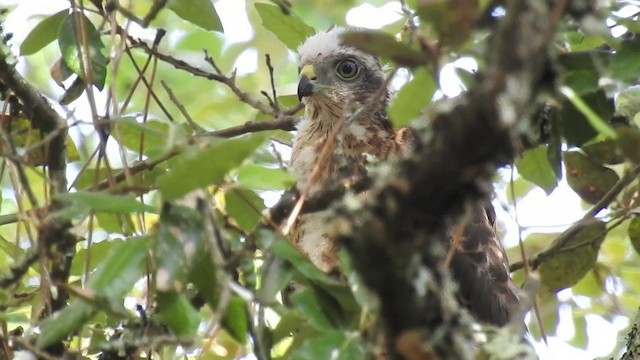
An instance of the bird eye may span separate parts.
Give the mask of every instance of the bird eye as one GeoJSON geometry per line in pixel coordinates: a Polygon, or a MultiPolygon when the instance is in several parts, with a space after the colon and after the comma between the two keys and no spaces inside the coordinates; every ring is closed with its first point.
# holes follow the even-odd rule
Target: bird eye
{"type": "Polygon", "coordinates": [[[346,80],[354,78],[358,74],[359,70],[358,66],[356,62],[352,60],[342,60],[338,65],[336,69],[337,74],[342,78],[346,80]]]}

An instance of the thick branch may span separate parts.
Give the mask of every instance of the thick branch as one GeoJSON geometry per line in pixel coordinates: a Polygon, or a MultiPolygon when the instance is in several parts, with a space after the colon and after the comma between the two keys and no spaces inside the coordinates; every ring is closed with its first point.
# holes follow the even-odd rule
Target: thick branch
{"type": "MultiPolygon", "coordinates": [[[[372,186],[373,182],[371,178],[364,177],[350,183],[338,182],[324,185],[323,189],[306,199],[299,214],[306,214],[326,210],[332,205],[343,197],[347,192],[352,191],[355,195],[367,190],[372,186]]],[[[280,226],[290,215],[295,205],[299,199],[300,193],[295,189],[285,192],[278,202],[269,209],[269,222],[276,226],[280,226]]]]}
{"type": "Polygon", "coordinates": [[[640,309],[639,309],[633,322],[630,330],[627,336],[627,345],[626,343],[627,350],[620,359],[623,360],[634,360],[640,358],[640,309]]]}

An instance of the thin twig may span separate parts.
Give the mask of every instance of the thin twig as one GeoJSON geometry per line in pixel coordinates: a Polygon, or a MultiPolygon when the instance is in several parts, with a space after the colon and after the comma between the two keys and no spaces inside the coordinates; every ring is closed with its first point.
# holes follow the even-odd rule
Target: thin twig
{"type": "Polygon", "coordinates": [[[175,120],[173,118],[162,102],[158,97],[150,84],[145,77],[142,69],[140,69],[129,49],[127,48],[125,51],[131,62],[134,67],[140,76],[140,80],[144,83],[149,93],[168,120],[172,122],[175,120]]]}
{"type": "Polygon", "coordinates": [[[26,254],[22,260],[18,264],[14,265],[10,268],[9,274],[3,275],[0,279],[0,288],[6,289],[10,286],[18,282],[26,273],[31,266],[37,261],[39,257],[39,253],[36,251],[31,251],[26,254]]]}
{"type": "Polygon", "coordinates": [[[216,73],[208,72],[193,66],[183,61],[156,51],[151,48],[144,42],[130,38],[130,40],[135,48],[139,48],[155,56],[159,59],[173,66],[177,69],[183,70],[188,72],[195,76],[203,77],[212,80],[217,81],[224,84],[237,96],[239,100],[264,113],[269,114],[273,112],[272,108],[245,92],[239,89],[235,82],[235,72],[230,76],[228,77],[222,74],[212,58],[205,52],[205,61],[212,65],[216,71],[216,73]]]}
{"type": "MultiPolygon", "coordinates": [[[[222,286],[219,296],[214,315],[212,319],[209,323],[205,332],[209,337],[213,337],[214,329],[218,327],[221,322],[230,302],[232,293],[230,286],[232,280],[224,269],[225,260],[224,251],[221,247],[222,241],[221,235],[216,223],[215,216],[205,199],[198,199],[197,208],[203,215],[203,228],[204,228],[209,250],[211,254],[211,259],[216,269],[217,283],[222,286]]],[[[200,348],[200,354],[207,353],[212,342],[210,342],[200,348]]]]}
{"type": "Polygon", "coordinates": [[[42,350],[35,346],[25,339],[20,337],[11,337],[11,341],[16,343],[16,344],[30,352],[38,357],[38,359],[49,360],[63,360],[68,357],[62,357],[54,356],[42,350]]]}
{"type": "MultiPolygon", "coordinates": [[[[512,163],[510,171],[510,189],[512,201],[512,205],[514,214],[514,219],[518,228],[518,244],[521,257],[525,264],[525,272],[527,279],[531,279],[531,269],[528,262],[528,258],[525,249],[522,234],[522,228],[519,221],[517,206],[517,200],[515,192],[514,179],[514,169],[515,165],[512,163]]],[[[538,301],[535,293],[529,294],[531,297],[530,301],[533,307],[534,313],[542,339],[547,347],[549,346],[547,336],[542,318],[538,301]]]]}
{"type": "Polygon", "coordinates": [[[205,129],[203,128],[194,121],[188,113],[186,109],[183,104],[179,101],[171,89],[164,80],[159,81],[167,93],[170,99],[176,106],[187,122],[197,133],[204,133],[205,129]]]}
{"type": "Polygon", "coordinates": [[[272,102],[273,102],[272,106],[275,112],[279,112],[279,106],[277,98],[277,93],[275,85],[274,76],[274,69],[271,63],[271,59],[269,54],[265,54],[265,59],[266,65],[268,69],[270,78],[270,82],[272,90],[272,102]]]}
{"type": "Polygon", "coordinates": [[[228,138],[243,135],[249,133],[264,131],[277,130],[290,131],[295,130],[295,125],[297,118],[285,115],[273,121],[269,121],[259,122],[249,121],[241,125],[219,130],[215,130],[202,134],[202,136],[228,138]]]}
{"type": "MultiPolygon", "coordinates": [[[[529,261],[532,268],[536,269],[541,263],[564,247],[571,239],[577,235],[584,226],[602,210],[608,207],[624,189],[640,176],[640,165],[638,165],[624,175],[603,197],[584,214],[580,221],[575,223],[561,234],[548,248],[540,252],[529,261]]],[[[513,272],[523,268],[525,265],[523,261],[519,261],[510,266],[510,271],[513,272]]]]}
{"type": "Polygon", "coordinates": [[[147,14],[143,19],[141,24],[144,28],[148,27],[151,21],[155,19],[157,15],[166,5],[168,1],[169,0],[155,0],[152,5],[151,8],[147,14]]]}

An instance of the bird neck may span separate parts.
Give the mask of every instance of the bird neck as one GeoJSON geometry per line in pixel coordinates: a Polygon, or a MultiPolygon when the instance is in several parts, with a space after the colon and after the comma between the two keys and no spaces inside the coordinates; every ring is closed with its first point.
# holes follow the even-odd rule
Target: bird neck
{"type": "MultiPolygon", "coordinates": [[[[348,120],[351,115],[359,109],[355,105],[352,110],[347,110],[345,104],[323,101],[314,101],[308,100],[305,105],[305,122],[298,131],[304,131],[309,138],[320,139],[326,137],[342,119],[348,120]]],[[[356,121],[361,119],[370,118],[380,112],[385,113],[384,109],[379,106],[370,107],[360,114],[359,119],[352,119],[356,121]]]]}

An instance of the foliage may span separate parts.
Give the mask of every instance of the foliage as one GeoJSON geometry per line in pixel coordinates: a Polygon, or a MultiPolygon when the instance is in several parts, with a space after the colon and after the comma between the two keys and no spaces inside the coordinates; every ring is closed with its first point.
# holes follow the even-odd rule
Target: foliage
{"type": "MultiPolygon", "coordinates": [[[[29,33],[22,39],[9,40],[24,68],[28,86],[45,96],[68,126],[57,130],[46,126],[28,109],[33,106],[5,81],[2,85],[5,108],[0,135],[2,196],[0,224],[0,359],[18,348],[55,357],[69,352],[103,359],[146,358],[234,359],[252,354],[261,359],[360,359],[374,351],[371,337],[378,304],[353,272],[345,271],[348,284],[316,269],[282,237],[273,204],[296,181],[286,170],[292,126],[302,109],[293,95],[297,79],[293,50],[308,36],[332,23],[343,24],[348,11],[367,2],[359,1],[247,1],[244,13],[254,34],[251,39],[231,43],[237,14],[221,11],[223,2],[172,0],[168,1],[72,2],[65,10],[29,20],[29,33]],[[68,131],[66,151],[53,154],[42,152],[68,131]],[[69,177],[68,192],[50,158],[63,155],[63,174],[69,177]],[[258,58],[255,68],[243,60],[258,58]]],[[[580,349],[588,346],[586,313],[608,320],[635,314],[640,304],[640,221],[639,215],[640,102],[635,84],[640,71],[639,8],[621,1],[596,9],[581,1],[569,1],[553,41],[554,55],[539,112],[531,117],[540,126],[522,130],[514,180],[497,179],[498,197],[517,203],[538,186],[548,195],[564,182],[584,201],[585,217],[561,233],[529,232],[522,243],[531,266],[524,267],[519,247],[508,249],[515,280],[525,279],[524,268],[540,272],[542,284],[537,295],[541,324],[534,319],[528,324],[535,338],[557,334],[561,309],[570,309],[575,333],[569,342],[580,349]]],[[[344,41],[379,56],[391,68],[402,67],[409,78],[390,103],[389,112],[396,126],[428,127],[424,115],[446,111],[449,103],[441,99],[448,78],[439,76],[444,66],[457,67],[459,59],[474,60],[479,70],[461,79],[472,90],[487,67],[490,36],[503,18],[501,2],[469,1],[430,2],[413,0],[401,5],[398,20],[374,30],[351,32],[344,41]]],[[[398,2],[380,0],[368,2],[381,6],[398,2]]],[[[344,253],[343,269],[350,269],[349,258],[344,253]]],[[[2,62],[11,62],[6,45],[2,62]]]]}

